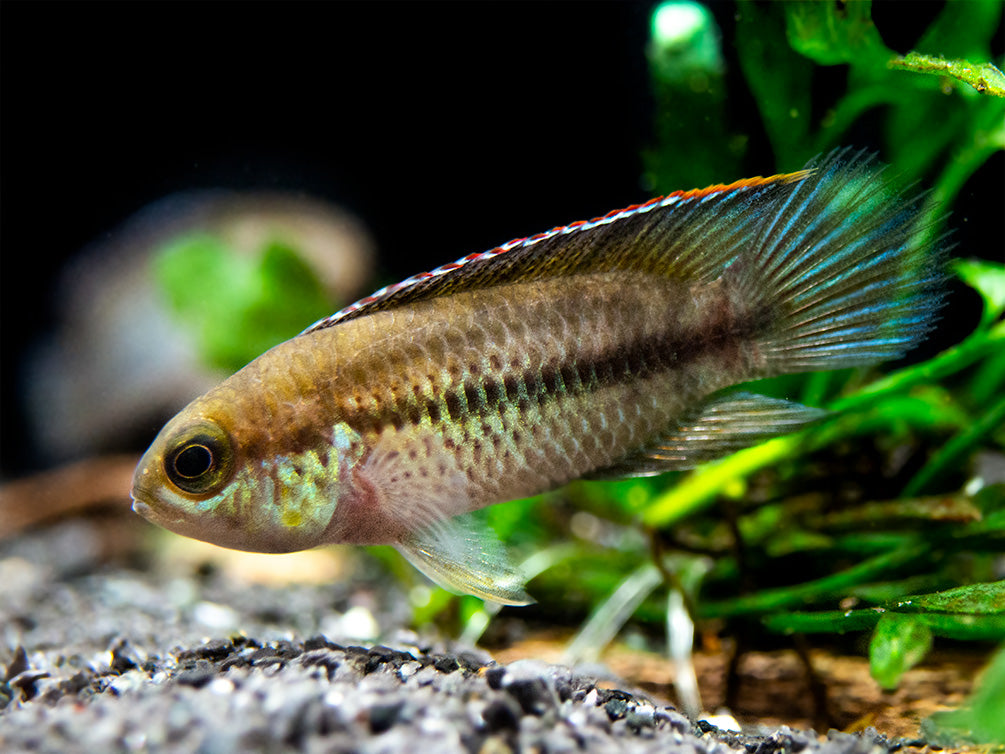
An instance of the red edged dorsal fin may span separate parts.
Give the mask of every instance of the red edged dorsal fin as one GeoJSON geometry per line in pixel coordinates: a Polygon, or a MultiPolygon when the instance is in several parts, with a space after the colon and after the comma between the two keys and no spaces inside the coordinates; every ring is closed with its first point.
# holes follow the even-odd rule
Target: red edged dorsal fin
{"type": "Polygon", "coordinates": [[[507,243],[487,251],[473,254],[381,289],[309,327],[305,332],[320,330],[349,319],[407,304],[464,291],[573,274],[630,270],[652,274],[703,280],[717,277],[756,230],[771,208],[786,197],[793,186],[813,173],[812,167],[793,173],[740,180],[730,184],[672,193],[589,220],[576,222],[507,243]]]}

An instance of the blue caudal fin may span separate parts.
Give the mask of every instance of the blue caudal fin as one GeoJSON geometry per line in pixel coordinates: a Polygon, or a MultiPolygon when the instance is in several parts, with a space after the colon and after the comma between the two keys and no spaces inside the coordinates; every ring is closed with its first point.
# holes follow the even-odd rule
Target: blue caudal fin
{"type": "Polygon", "coordinates": [[[841,149],[806,167],[811,173],[769,211],[758,230],[750,254],[737,259],[737,269],[728,271],[746,301],[757,302],[750,310],[763,312],[765,326],[759,345],[772,373],[818,370],[863,365],[900,357],[928,334],[942,304],[941,284],[945,243],[920,222],[925,195],[903,196],[873,157],[841,149]]]}
{"type": "MultiPolygon", "coordinates": [[[[759,201],[749,202],[742,213],[718,212],[715,220],[689,224],[689,228],[708,226],[699,243],[682,242],[686,232],[674,236],[683,252],[676,257],[715,272],[717,263],[726,265],[720,279],[729,293],[731,308],[752,335],[765,366],[758,376],[865,365],[899,357],[925,337],[941,307],[942,262],[946,245],[921,221],[924,195],[903,196],[872,157],[838,151],[815,163],[759,201]]],[[[767,438],[795,430],[824,416],[823,411],[748,393],[716,394],[680,418],[665,434],[592,476],[601,478],[651,474],[692,467],[767,438]]],[[[728,188],[706,201],[727,201],[736,190],[728,188]]]]}

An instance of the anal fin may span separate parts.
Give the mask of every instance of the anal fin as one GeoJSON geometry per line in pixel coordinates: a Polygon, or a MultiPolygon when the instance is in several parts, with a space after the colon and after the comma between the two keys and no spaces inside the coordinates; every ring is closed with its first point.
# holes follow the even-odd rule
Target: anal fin
{"type": "Polygon", "coordinates": [[[792,402],[751,393],[734,392],[715,396],[684,416],[666,433],[644,448],[630,454],[615,464],[592,473],[587,479],[609,479],[630,476],[644,476],[685,469],[720,458],[776,436],[796,431],[826,415],[825,411],[792,402]]]}

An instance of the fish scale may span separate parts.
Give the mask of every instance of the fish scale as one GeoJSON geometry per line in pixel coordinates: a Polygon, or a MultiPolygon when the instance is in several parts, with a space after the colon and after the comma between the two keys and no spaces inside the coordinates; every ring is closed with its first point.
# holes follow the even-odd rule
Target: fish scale
{"type": "MultiPolygon", "coordinates": [[[[369,338],[380,330],[381,350],[315,345],[322,352],[361,362],[347,371],[353,387],[362,373],[371,374],[373,402],[360,413],[354,405],[332,406],[332,415],[314,420],[326,426],[343,418],[365,438],[389,426],[399,429],[421,417],[433,431],[443,435],[472,484],[470,509],[500,501],[500,495],[518,496],[559,484],[595,470],[655,433],[692,402],[696,391],[708,392],[747,376],[724,359],[694,360],[687,369],[674,369],[667,359],[644,381],[631,372],[645,366],[623,343],[665,336],[668,308],[673,308],[682,322],[697,325],[698,314],[686,315],[682,290],[671,298],[668,286],[636,281],[618,283],[613,293],[611,281],[535,284],[531,292],[518,287],[467,294],[449,303],[447,312],[435,301],[406,315],[381,313],[359,323],[347,322],[344,328],[317,332],[317,338],[369,338]],[[568,312],[551,305],[533,331],[524,326],[529,313],[512,305],[515,301],[547,300],[556,293],[548,288],[583,289],[569,299],[568,312]],[[485,310],[493,312],[492,335],[486,337],[478,321],[485,310]],[[413,376],[426,382],[419,396],[402,388],[413,376]],[[428,365],[443,363],[434,380],[427,379],[428,365]],[[606,443],[588,440],[607,426],[606,443]],[[470,332],[482,333],[470,345],[465,335],[470,332]],[[429,347],[412,348],[420,336],[429,347]],[[653,287],[661,288],[662,298],[653,296],[653,287]]],[[[684,331],[679,339],[698,341],[702,332],[684,331]]],[[[340,371],[336,363],[319,366],[325,373],[340,371]]]]}
{"type": "Polygon", "coordinates": [[[904,196],[872,157],[840,149],[795,173],[682,192],[510,242],[380,290],[278,345],[183,410],[162,430],[137,467],[133,491],[136,511],[177,532],[235,548],[279,552],[338,542],[393,545],[433,580],[447,588],[510,604],[526,603],[521,577],[497,542],[465,514],[482,507],[553,489],[573,479],[645,475],[692,467],[761,440],[804,427],[823,415],[817,409],[736,390],[733,386],[774,374],[875,364],[901,355],[927,334],[941,304],[943,241],[924,225],[921,196],[904,196]]]}

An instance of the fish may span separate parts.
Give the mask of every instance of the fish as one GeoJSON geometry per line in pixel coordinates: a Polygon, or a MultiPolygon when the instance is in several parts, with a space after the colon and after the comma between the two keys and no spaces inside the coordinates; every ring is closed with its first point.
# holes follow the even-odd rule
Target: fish
{"type": "Polygon", "coordinates": [[[945,244],[924,209],[925,194],[910,195],[873,155],[844,148],[813,160],[801,171],[680,192],[509,242],[384,288],[280,343],[183,409],[161,430],[136,467],[132,490],[135,512],[178,534],[241,550],[279,553],[331,544],[392,545],[434,582],[452,591],[514,606],[532,602],[504,547],[468,515],[477,509],[559,488],[572,480],[652,475],[688,468],[820,420],[823,410],[745,391],[741,383],[781,374],[864,366],[901,357],[930,333],[941,305],[945,244]]]}

